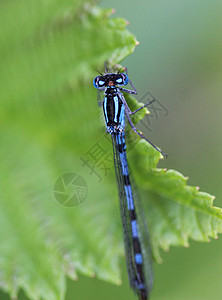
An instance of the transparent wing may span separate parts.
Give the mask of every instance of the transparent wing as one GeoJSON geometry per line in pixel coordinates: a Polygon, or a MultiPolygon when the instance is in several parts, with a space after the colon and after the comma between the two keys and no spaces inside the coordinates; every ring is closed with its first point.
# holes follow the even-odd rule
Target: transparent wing
{"type": "Polygon", "coordinates": [[[97,98],[99,107],[101,107],[102,106],[105,95],[104,90],[100,89],[97,89],[97,98]]]}
{"type": "Polygon", "coordinates": [[[143,208],[143,204],[140,198],[136,189],[134,179],[133,181],[132,175],[130,178],[134,197],[134,201],[137,217],[139,238],[141,243],[141,248],[144,261],[144,266],[143,270],[145,275],[146,285],[148,289],[149,293],[151,291],[153,284],[153,277],[154,279],[153,270],[153,258],[150,240],[149,236],[149,232],[144,212],[145,211],[143,208]]]}
{"type": "Polygon", "coordinates": [[[126,260],[128,275],[131,287],[135,290],[134,281],[134,279],[136,275],[136,271],[134,262],[133,251],[132,238],[131,225],[130,221],[129,212],[127,208],[127,199],[125,190],[124,185],[124,179],[123,177],[121,164],[119,152],[119,145],[117,145],[116,139],[116,135],[112,134],[113,153],[114,157],[114,162],[117,182],[118,186],[119,196],[121,215],[121,217],[123,228],[124,244],[125,248],[126,260]]]}
{"type": "MultiPolygon", "coordinates": [[[[123,140],[121,145],[117,144],[116,138],[116,134],[112,134],[113,150],[116,175],[118,185],[121,214],[123,229],[124,240],[126,257],[127,267],[130,284],[134,291],[139,295],[139,291],[135,280],[137,277],[137,272],[135,264],[132,233],[130,212],[129,212],[127,204],[127,199],[125,189],[124,179],[121,162],[120,153],[124,149],[120,149],[125,142],[125,138],[123,134],[122,138],[123,140]]],[[[139,198],[135,188],[135,185],[132,179],[132,176],[130,176],[131,187],[133,191],[133,196],[135,208],[137,219],[139,239],[140,239],[141,247],[143,258],[143,271],[145,278],[145,283],[148,294],[152,287],[153,279],[152,259],[152,255],[149,238],[148,231],[145,220],[142,205],[139,198]]]]}

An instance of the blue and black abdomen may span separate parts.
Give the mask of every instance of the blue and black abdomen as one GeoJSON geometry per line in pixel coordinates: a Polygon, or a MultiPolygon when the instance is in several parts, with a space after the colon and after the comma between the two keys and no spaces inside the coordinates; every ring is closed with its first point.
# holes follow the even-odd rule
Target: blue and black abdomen
{"type": "MultiPolygon", "coordinates": [[[[146,284],[146,280],[144,276],[144,260],[141,247],[141,242],[139,238],[139,232],[137,216],[134,197],[132,189],[129,171],[126,154],[125,133],[123,132],[114,135],[113,141],[115,145],[115,155],[113,156],[119,157],[119,174],[116,175],[123,183],[124,193],[126,197],[128,213],[127,214],[129,217],[130,222],[128,230],[129,230],[132,240],[131,248],[132,254],[132,260],[130,264],[132,266],[127,266],[131,285],[135,292],[140,294],[140,300],[146,300],[148,296],[148,289],[146,284]]],[[[126,242],[126,253],[130,250],[126,242]]],[[[120,198],[122,195],[120,192],[120,198]]],[[[123,228],[124,226],[124,222],[123,220],[123,228]]],[[[118,173],[118,170],[115,171],[118,173]]]]}

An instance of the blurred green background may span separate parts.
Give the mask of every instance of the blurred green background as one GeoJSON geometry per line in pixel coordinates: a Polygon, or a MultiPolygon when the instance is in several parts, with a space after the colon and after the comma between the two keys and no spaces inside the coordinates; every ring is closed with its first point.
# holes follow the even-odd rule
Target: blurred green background
{"type": "MultiPolygon", "coordinates": [[[[199,185],[200,189],[216,196],[215,205],[222,206],[222,192],[220,182],[222,175],[222,161],[221,157],[222,139],[222,123],[221,119],[222,99],[222,2],[217,0],[209,1],[186,1],[182,0],[158,1],[150,1],[135,2],[111,1],[117,15],[125,17],[130,22],[129,29],[135,34],[140,44],[133,55],[124,60],[124,64],[128,67],[130,77],[142,96],[148,90],[152,92],[170,112],[166,118],[160,111],[158,120],[152,117],[151,130],[146,132],[150,139],[168,153],[169,157],[160,163],[160,167],[174,168],[189,177],[189,185],[199,185]]],[[[169,253],[163,255],[164,260],[162,264],[155,267],[155,283],[151,299],[162,300],[199,300],[222,299],[222,293],[221,277],[222,273],[222,259],[221,255],[222,239],[205,244],[191,242],[189,249],[171,248],[169,253]]],[[[107,2],[103,1],[103,6],[108,6],[107,2]]],[[[126,276],[124,286],[128,286],[126,276]]],[[[112,299],[122,299],[114,295],[112,299]]]]}
{"type": "MultiPolygon", "coordinates": [[[[222,167],[220,150],[222,146],[221,137],[222,83],[222,1],[184,1],[145,1],[135,2],[117,1],[102,1],[102,7],[112,7],[116,9],[116,16],[123,17],[130,21],[129,30],[135,34],[140,44],[136,49],[134,53],[124,60],[123,64],[128,67],[129,75],[139,93],[138,99],[148,91],[152,92],[170,112],[166,117],[162,112],[158,112],[158,118],[151,118],[151,131],[143,130],[146,135],[169,155],[168,159],[161,162],[160,166],[178,170],[190,178],[188,184],[193,185],[198,185],[202,191],[206,191],[217,196],[214,205],[222,206],[222,193],[220,187],[220,181],[222,177],[222,167]]],[[[151,299],[155,300],[206,300],[222,298],[222,287],[221,283],[222,269],[221,251],[222,247],[222,238],[218,241],[212,241],[208,244],[203,244],[191,241],[189,249],[171,247],[169,254],[162,253],[164,263],[155,266],[155,283],[151,299]]],[[[118,287],[96,279],[91,279],[80,275],[78,282],[68,281],[68,290],[66,300],[104,299],[108,300],[137,299],[129,289],[124,259],[122,260],[123,276],[123,285],[118,287]]],[[[0,299],[8,299],[8,296],[1,292],[0,299]]],[[[27,299],[21,291],[18,299],[27,299]]]]}

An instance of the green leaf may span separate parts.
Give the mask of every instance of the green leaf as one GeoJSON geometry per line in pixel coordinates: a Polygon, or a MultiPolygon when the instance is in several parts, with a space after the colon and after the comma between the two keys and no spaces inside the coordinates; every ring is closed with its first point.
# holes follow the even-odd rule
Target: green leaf
{"type": "Polygon", "coordinates": [[[156,168],[156,161],[160,155],[154,152],[151,146],[142,141],[138,143],[137,152],[130,152],[130,157],[132,162],[141,172],[138,176],[145,203],[147,221],[149,225],[154,255],[157,261],[161,261],[159,247],[167,251],[171,245],[176,245],[189,247],[189,237],[194,240],[208,242],[210,237],[217,238],[217,234],[222,232],[222,219],[221,208],[213,207],[213,201],[215,197],[207,193],[200,192],[198,187],[187,186],[187,178],[177,171],[173,170],[160,169],[156,168]]]}
{"type": "MultiPolygon", "coordinates": [[[[222,232],[222,213],[221,208],[213,206],[213,200],[216,198],[208,193],[200,192],[198,187],[187,186],[188,177],[185,177],[177,171],[157,168],[158,161],[164,157],[159,153],[150,145],[146,142],[137,138],[136,146],[133,151],[129,151],[129,160],[132,164],[133,168],[133,173],[139,183],[140,191],[143,196],[145,213],[147,217],[147,222],[149,227],[154,257],[156,261],[161,262],[160,249],[168,251],[170,246],[173,245],[189,247],[189,238],[198,241],[209,242],[210,237],[217,239],[217,234],[222,232]]],[[[133,110],[141,106],[131,97],[126,94],[124,94],[133,110]]],[[[135,124],[147,114],[144,108],[134,119],[135,124]]],[[[132,133],[129,138],[132,139],[132,133]]]]}
{"type": "MultiPolygon", "coordinates": [[[[118,284],[121,282],[119,262],[124,253],[122,241],[122,233],[116,184],[113,170],[112,149],[109,139],[105,134],[97,105],[96,92],[92,84],[93,77],[97,75],[96,70],[102,71],[104,61],[109,60],[112,65],[116,64],[132,53],[137,42],[134,36],[126,30],[127,23],[124,19],[110,17],[113,11],[96,7],[93,1],[23,1],[1,1],[0,6],[1,83],[0,96],[1,101],[0,118],[0,223],[0,283],[1,287],[14,298],[22,288],[30,299],[64,299],[66,290],[65,277],[76,279],[79,272],[118,284]],[[86,199],[81,205],[68,208],[56,201],[53,189],[58,179],[64,174],[70,172],[80,175],[86,183],[84,187],[88,192],[86,199]],[[87,166],[89,157],[95,149],[99,149],[103,156],[94,168],[87,166]],[[104,177],[100,183],[100,176],[104,177]]],[[[222,231],[221,210],[212,207],[212,199],[210,195],[198,192],[196,188],[186,186],[186,179],[176,171],[155,169],[161,155],[141,140],[130,152],[130,159],[134,164],[135,177],[140,184],[147,212],[147,220],[149,224],[154,255],[159,260],[159,248],[168,249],[170,245],[187,245],[189,238],[205,241],[222,231]]],[[[146,113],[145,109],[138,113],[133,120],[137,123],[146,113]]],[[[140,107],[134,99],[127,97],[131,107],[140,107]]],[[[130,141],[138,141],[134,133],[130,133],[130,141]]],[[[78,193],[83,193],[85,189],[78,189],[78,193]]]]}

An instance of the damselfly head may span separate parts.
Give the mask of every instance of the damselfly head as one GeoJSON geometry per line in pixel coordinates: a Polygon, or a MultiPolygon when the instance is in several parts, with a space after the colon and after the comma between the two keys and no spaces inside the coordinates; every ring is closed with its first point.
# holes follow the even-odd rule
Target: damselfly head
{"type": "Polygon", "coordinates": [[[96,76],[93,81],[93,83],[94,87],[98,89],[103,88],[103,87],[124,85],[124,86],[128,84],[129,80],[128,76],[124,73],[110,73],[100,76],[96,76]]]}

